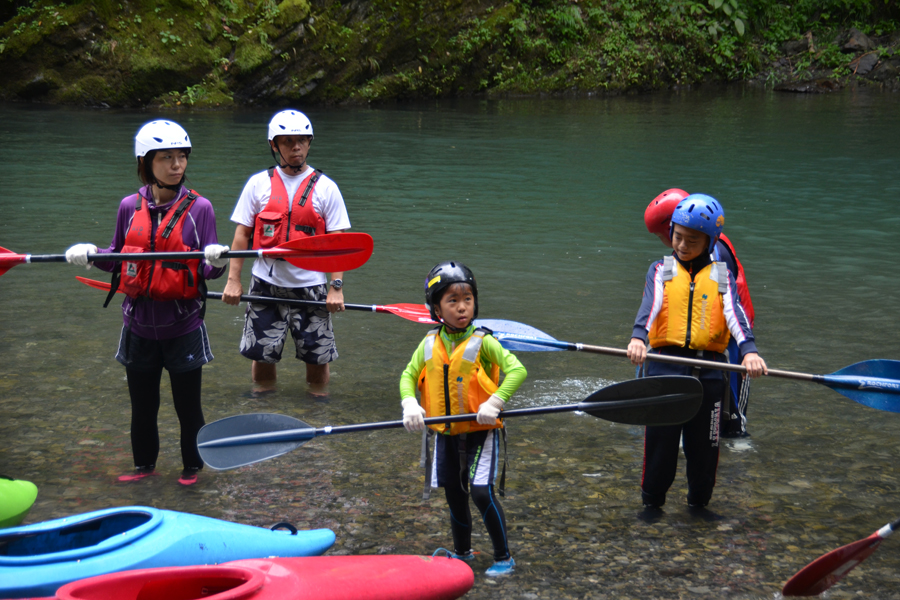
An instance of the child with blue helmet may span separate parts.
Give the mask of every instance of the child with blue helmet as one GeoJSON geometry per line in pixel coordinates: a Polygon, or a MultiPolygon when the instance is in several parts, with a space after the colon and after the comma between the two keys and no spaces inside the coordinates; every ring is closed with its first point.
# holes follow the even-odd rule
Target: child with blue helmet
{"type": "MultiPolygon", "coordinates": [[[[748,411],[750,387],[750,379],[734,372],[724,374],[727,379],[727,392],[728,400],[723,407],[720,433],[722,437],[746,437],[750,435],[748,431],[748,411]]],[[[645,224],[649,232],[657,236],[664,245],[671,249],[672,243],[670,236],[672,214],[677,205],[689,195],[686,191],[674,188],[663,192],[651,201],[644,213],[645,224]]],[[[713,254],[714,261],[724,261],[735,278],[741,302],[752,328],[754,324],[754,309],[745,272],[732,241],[722,232],[714,247],[713,254]]],[[[725,352],[731,362],[739,362],[740,354],[737,344],[732,337],[725,352]]]]}
{"type": "MultiPolygon", "coordinates": [[[[751,378],[767,373],[766,363],[758,354],[749,320],[741,304],[734,277],[724,262],[714,262],[712,254],[725,222],[724,209],[716,199],[704,194],[691,194],[679,202],[672,214],[670,235],[674,254],[652,264],[648,272],[641,306],[637,315],[627,353],[633,364],[643,365],[649,352],[727,363],[724,353],[732,335],[738,345],[742,364],[751,378]]],[[[725,387],[722,371],[649,361],[645,370],[648,376],[669,375],[687,375],[697,377],[704,387],[703,403],[697,414],[685,424],[672,426],[647,426],[645,434],[644,467],[641,486],[644,507],[657,509],[665,503],[667,493],[675,477],[679,443],[682,438],[686,461],[688,485],[687,504],[694,509],[705,507],[710,501],[715,483],[719,445],[719,423],[725,387]]]]}

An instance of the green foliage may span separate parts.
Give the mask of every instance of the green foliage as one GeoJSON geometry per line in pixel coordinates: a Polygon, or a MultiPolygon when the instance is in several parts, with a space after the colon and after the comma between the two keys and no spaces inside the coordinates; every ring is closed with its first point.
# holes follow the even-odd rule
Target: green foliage
{"type": "Polygon", "coordinates": [[[233,104],[233,96],[218,76],[213,75],[206,78],[201,82],[187,87],[181,92],[172,91],[158,99],[161,106],[168,108],[188,107],[207,108],[212,107],[229,106],[233,104]]]}
{"type": "Polygon", "coordinates": [[[706,4],[693,2],[688,6],[689,13],[698,19],[698,24],[706,29],[710,36],[715,40],[721,36],[729,33],[732,28],[739,36],[743,36],[746,30],[747,16],[737,0],[708,0],[706,4]]]}
{"type": "MultiPolygon", "coordinates": [[[[51,81],[43,64],[66,64],[45,88],[47,97],[84,102],[127,102],[128,97],[180,107],[214,106],[233,102],[231,92],[250,88],[262,100],[275,102],[302,97],[310,101],[368,100],[482,94],[588,91],[640,91],[712,80],[725,81],[754,78],[761,72],[772,81],[768,68],[781,53],[785,41],[809,38],[812,50],[790,58],[790,76],[797,77],[830,69],[839,76],[848,75],[851,56],[841,53],[837,40],[852,25],[872,35],[886,35],[898,29],[897,0],[708,0],[493,0],[492,4],[474,0],[227,0],[16,0],[22,4],[0,30],[0,71],[22,71],[51,81]],[[111,82],[105,87],[85,78],[89,73],[111,82]],[[15,70],[3,62],[17,60],[15,70]]],[[[9,98],[30,79],[0,87],[0,98],[9,98]]],[[[893,59],[895,48],[878,49],[883,59],[893,59]]]]}

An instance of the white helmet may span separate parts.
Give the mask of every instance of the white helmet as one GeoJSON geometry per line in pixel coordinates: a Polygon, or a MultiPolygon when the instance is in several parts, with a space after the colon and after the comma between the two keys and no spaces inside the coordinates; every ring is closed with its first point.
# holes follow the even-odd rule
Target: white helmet
{"type": "Polygon", "coordinates": [[[313,129],[310,121],[304,114],[298,111],[289,109],[280,112],[274,115],[269,124],[268,131],[268,140],[271,141],[278,135],[308,135],[313,137],[313,129]]]}
{"type": "Polygon", "coordinates": [[[188,134],[181,126],[174,122],[165,120],[151,121],[140,128],[135,137],[135,157],[144,157],[149,151],[170,148],[191,148],[191,143],[188,134]]]}

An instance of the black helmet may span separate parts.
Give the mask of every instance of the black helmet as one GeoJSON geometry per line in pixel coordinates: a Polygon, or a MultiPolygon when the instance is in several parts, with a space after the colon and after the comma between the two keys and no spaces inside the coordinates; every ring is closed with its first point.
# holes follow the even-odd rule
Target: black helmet
{"type": "Polygon", "coordinates": [[[440,263],[431,269],[425,281],[425,292],[426,302],[433,320],[439,321],[434,308],[440,301],[445,290],[454,283],[464,283],[471,286],[475,302],[475,310],[473,319],[478,317],[478,292],[474,276],[470,269],[461,263],[452,261],[440,263]]]}

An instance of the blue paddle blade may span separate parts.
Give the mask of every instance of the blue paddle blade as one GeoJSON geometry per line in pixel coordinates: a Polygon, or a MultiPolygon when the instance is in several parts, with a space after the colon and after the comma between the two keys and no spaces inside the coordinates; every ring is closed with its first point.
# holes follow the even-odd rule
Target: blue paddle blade
{"type": "Polygon", "coordinates": [[[814,380],[823,384],[859,403],[875,409],[891,412],[900,412],[900,361],[880,359],[875,359],[853,364],[829,375],[818,376],[814,380]]]}
{"type": "Polygon", "coordinates": [[[533,344],[522,338],[533,338],[550,341],[556,341],[554,338],[538,329],[519,322],[496,319],[476,319],[474,323],[476,327],[486,327],[494,332],[494,336],[508,351],[515,352],[558,351],[566,349],[540,344],[533,344]]]}
{"type": "Polygon", "coordinates": [[[203,426],[197,436],[198,449],[201,457],[207,465],[216,470],[232,469],[269,459],[290,452],[316,436],[316,430],[300,420],[288,416],[271,413],[256,413],[228,417],[203,426]],[[252,439],[255,435],[259,439],[252,439]]]}

